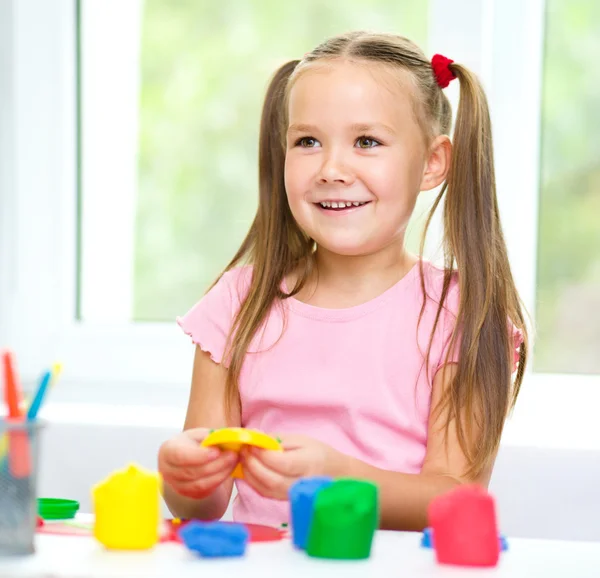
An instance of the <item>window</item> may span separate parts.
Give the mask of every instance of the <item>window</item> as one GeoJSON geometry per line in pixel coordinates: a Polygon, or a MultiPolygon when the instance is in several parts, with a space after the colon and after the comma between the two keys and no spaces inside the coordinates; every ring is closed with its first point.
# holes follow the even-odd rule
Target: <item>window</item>
{"type": "MultiPolygon", "coordinates": [[[[428,1],[393,0],[324,2],[317,0],[295,3],[259,0],[243,2],[173,2],[169,0],[147,0],[143,2],[93,2],[82,0],[80,20],[82,140],[80,319],[91,322],[159,321],[171,323],[197,300],[234,255],[250,225],[257,203],[257,144],[261,105],[269,78],[281,63],[301,56],[327,36],[354,28],[400,31],[426,47],[428,20],[428,1]]],[[[413,229],[413,243],[418,235],[418,224],[413,229]]],[[[421,200],[421,207],[428,203],[430,196],[421,200]]]]}
{"type": "Polygon", "coordinates": [[[539,211],[538,274],[536,322],[538,334],[534,369],[542,372],[600,374],[600,109],[600,72],[597,65],[597,55],[600,50],[600,4],[593,1],[546,0],[546,36],[543,75],[541,143],[541,174],[539,211]]]}
{"type": "MultiPolygon", "coordinates": [[[[491,103],[500,209],[515,279],[537,326],[534,366],[524,393],[536,382],[562,384],[561,372],[579,372],[581,382],[598,384],[598,317],[593,306],[598,293],[599,237],[593,223],[598,211],[598,115],[596,110],[598,75],[591,59],[597,50],[598,9],[593,1],[541,0],[470,0],[302,2],[293,5],[275,1],[173,2],[162,0],[42,2],[38,0],[0,1],[0,341],[16,350],[24,380],[32,380],[57,357],[65,366],[63,387],[72,382],[79,399],[93,398],[116,384],[129,384],[134,398],[147,397],[150,384],[167,392],[165,404],[174,390],[185,393],[189,382],[192,348],[173,321],[190,307],[231,257],[249,225],[256,203],[256,145],[260,105],[270,75],[281,62],[301,55],[325,36],[355,27],[400,31],[420,43],[429,55],[439,51],[479,73],[491,103]]],[[[420,200],[408,242],[415,248],[432,193],[420,200]]],[[[434,222],[428,254],[435,253],[439,220],[434,222]]],[[[455,105],[459,89],[453,82],[446,91],[455,105]]]]}

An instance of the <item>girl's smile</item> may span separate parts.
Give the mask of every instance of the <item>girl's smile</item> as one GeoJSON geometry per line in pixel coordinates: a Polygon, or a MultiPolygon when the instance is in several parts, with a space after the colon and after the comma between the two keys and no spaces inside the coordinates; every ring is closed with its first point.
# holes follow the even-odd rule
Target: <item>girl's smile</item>
{"type": "Polygon", "coordinates": [[[342,215],[346,215],[351,214],[371,203],[371,201],[355,201],[339,199],[335,199],[331,200],[320,201],[313,204],[325,214],[329,216],[342,215]]]}

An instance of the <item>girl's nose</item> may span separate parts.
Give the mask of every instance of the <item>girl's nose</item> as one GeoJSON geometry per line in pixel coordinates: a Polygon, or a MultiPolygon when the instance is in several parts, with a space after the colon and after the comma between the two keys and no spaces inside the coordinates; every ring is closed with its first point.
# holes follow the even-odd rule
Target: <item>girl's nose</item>
{"type": "Polygon", "coordinates": [[[352,184],[355,179],[354,173],[351,166],[339,155],[330,154],[325,156],[323,163],[317,176],[317,182],[322,185],[335,183],[347,185],[352,184]]]}

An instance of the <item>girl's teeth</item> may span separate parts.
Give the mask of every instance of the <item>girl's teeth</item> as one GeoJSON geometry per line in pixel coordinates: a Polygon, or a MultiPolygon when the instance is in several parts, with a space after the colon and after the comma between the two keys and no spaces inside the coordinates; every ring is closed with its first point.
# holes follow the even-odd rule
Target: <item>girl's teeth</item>
{"type": "Polygon", "coordinates": [[[319,203],[322,208],[331,208],[335,209],[342,208],[346,208],[354,206],[355,207],[364,205],[367,202],[323,202],[319,203]]]}

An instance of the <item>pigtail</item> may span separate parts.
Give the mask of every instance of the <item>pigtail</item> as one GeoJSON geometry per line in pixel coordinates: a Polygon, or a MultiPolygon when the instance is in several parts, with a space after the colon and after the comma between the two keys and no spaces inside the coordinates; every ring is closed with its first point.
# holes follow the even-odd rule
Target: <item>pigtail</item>
{"type": "Polygon", "coordinates": [[[454,267],[458,266],[460,299],[455,331],[447,355],[458,347],[460,353],[455,375],[440,406],[448,410],[446,428],[454,419],[460,445],[471,465],[471,475],[480,472],[496,454],[507,414],[514,405],[522,380],[527,347],[525,323],[518,295],[511,272],[497,204],[490,116],[486,97],[477,77],[462,66],[453,63],[450,68],[460,81],[460,95],[453,140],[453,153],[444,206],[444,246],[447,289],[454,267]],[[512,380],[515,345],[511,321],[525,338],[520,346],[518,369],[514,384],[512,380]],[[478,433],[474,441],[473,427],[477,427],[478,433]]]}
{"type": "Polygon", "coordinates": [[[230,332],[225,356],[228,362],[228,370],[225,395],[226,409],[229,414],[234,402],[239,399],[238,382],[244,358],[253,337],[263,322],[276,299],[283,297],[279,286],[283,278],[308,250],[308,240],[296,224],[288,205],[284,181],[285,137],[287,99],[286,92],[289,79],[299,61],[290,61],[279,68],[274,75],[267,90],[261,117],[259,143],[259,202],[257,212],[249,231],[240,248],[225,270],[229,270],[243,263],[249,263],[254,267],[249,290],[233,322],[230,332]]]}

